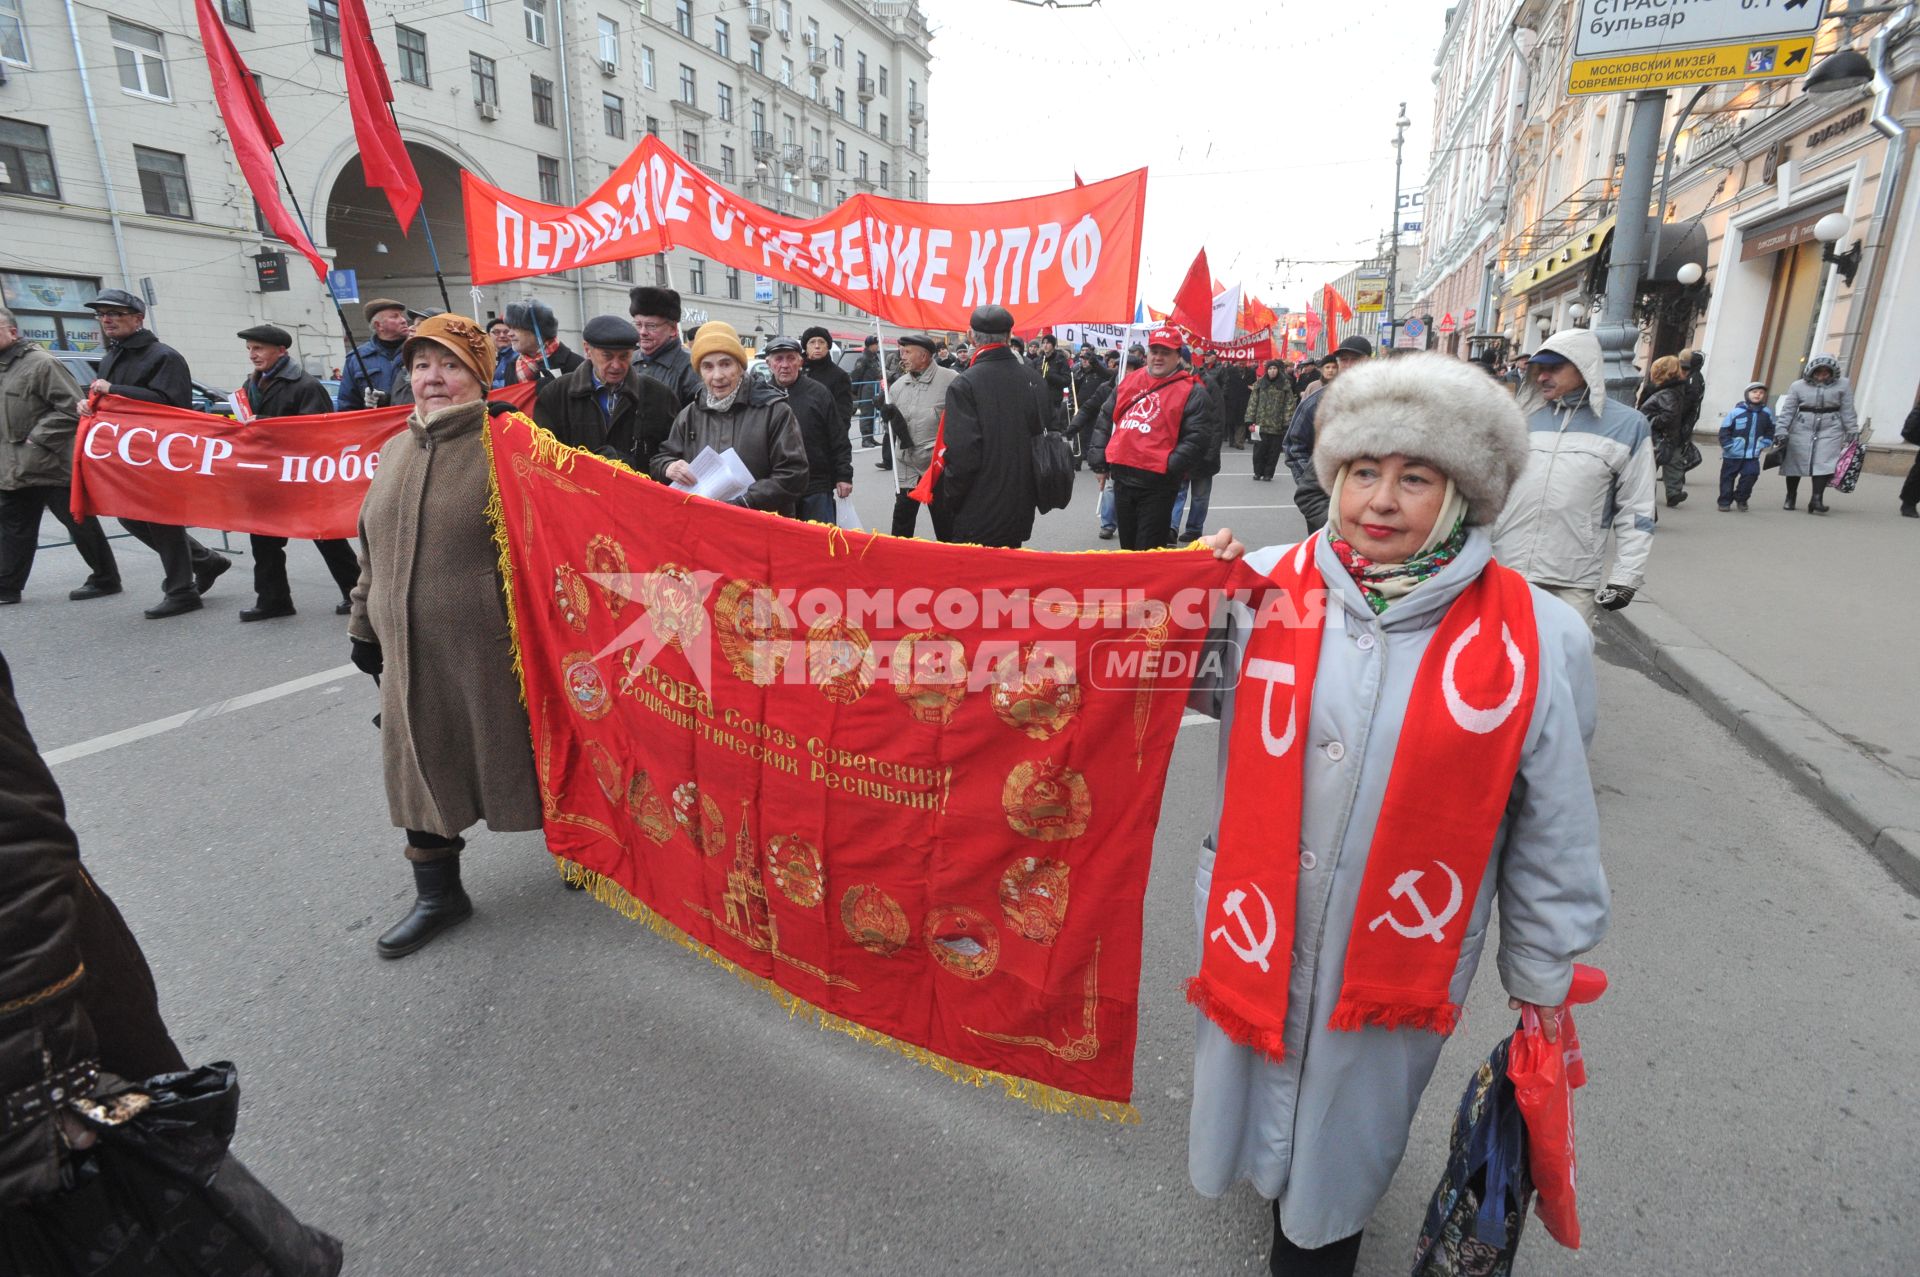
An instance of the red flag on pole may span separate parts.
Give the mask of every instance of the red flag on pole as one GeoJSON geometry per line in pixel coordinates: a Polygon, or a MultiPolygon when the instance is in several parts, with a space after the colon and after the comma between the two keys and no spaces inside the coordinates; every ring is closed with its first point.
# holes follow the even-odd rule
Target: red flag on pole
{"type": "Polygon", "coordinates": [[[1083,187],[1086,184],[1079,174],[1076,169],[1073,173],[1073,184],[1075,188],[1083,187]]]}
{"type": "Polygon", "coordinates": [[[1212,300],[1215,292],[1211,287],[1211,277],[1203,247],[1196,257],[1174,298],[1170,315],[1172,321],[1197,334],[1210,337],[1212,330],[1212,300]]]}
{"type": "Polygon", "coordinates": [[[1332,350],[1338,323],[1353,319],[1353,312],[1347,300],[1329,283],[1323,285],[1323,304],[1322,311],[1328,332],[1328,349],[1332,350]]]}
{"type": "Polygon", "coordinates": [[[394,98],[381,56],[373,41],[363,0],[339,0],[339,18],[350,109],[366,184],[384,190],[403,234],[407,233],[423,198],[422,187],[388,106],[394,98]]]}
{"type": "Polygon", "coordinates": [[[329,268],[298,221],[282,203],[272,153],[283,141],[254,80],[210,0],[196,0],[196,13],[217,106],[238,163],[263,216],[274,235],[305,256],[324,282],[329,268]]]}

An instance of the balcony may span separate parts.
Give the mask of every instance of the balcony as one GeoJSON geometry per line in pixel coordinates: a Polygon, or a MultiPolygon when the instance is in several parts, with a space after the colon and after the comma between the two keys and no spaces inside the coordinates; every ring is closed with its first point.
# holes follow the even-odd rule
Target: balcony
{"type": "Polygon", "coordinates": [[[861,191],[870,192],[875,189],[875,182],[865,174],[859,174],[853,180],[854,186],[861,191]]]}
{"type": "Polygon", "coordinates": [[[857,97],[862,102],[871,102],[876,94],[876,88],[874,80],[869,77],[860,77],[857,82],[857,97]]]}
{"type": "Polygon", "coordinates": [[[763,40],[770,38],[773,29],[772,22],[772,13],[770,7],[759,5],[748,5],[747,10],[747,27],[752,38],[763,40]]]}
{"type": "Polygon", "coordinates": [[[804,150],[799,144],[791,143],[785,143],[781,148],[780,156],[783,167],[789,170],[798,171],[804,167],[806,157],[804,150]]]}
{"type": "Polygon", "coordinates": [[[826,178],[829,174],[829,158],[824,154],[815,153],[807,157],[807,171],[810,176],[816,178],[826,178]]]}
{"type": "Polygon", "coordinates": [[[909,122],[915,124],[924,124],[926,119],[926,110],[925,105],[917,100],[913,100],[908,103],[907,114],[909,122]]]}
{"type": "Polygon", "coordinates": [[[776,154],[777,144],[772,134],[764,131],[752,131],[750,138],[750,144],[752,153],[757,160],[769,160],[776,154]]]}
{"type": "Polygon", "coordinates": [[[809,74],[818,77],[825,75],[829,67],[829,60],[827,52],[823,49],[818,47],[811,47],[806,52],[806,68],[809,74]]]}

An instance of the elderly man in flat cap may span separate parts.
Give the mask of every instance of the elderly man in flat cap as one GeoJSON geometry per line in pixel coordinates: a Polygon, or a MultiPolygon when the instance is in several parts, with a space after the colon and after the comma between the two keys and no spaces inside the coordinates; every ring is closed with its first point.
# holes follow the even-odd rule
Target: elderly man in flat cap
{"type": "MultiPolygon", "coordinates": [[[[287,331],[269,323],[238,332],[253,370],[240,391],[255,419],[272,419],[334,412],[324,387],[293,360],[289,352],[294,340],[287,331]]],[[[249,534],[254,564],[255,605],[239,612],[240,622],[247,623],[295,615],[286,566],[286,538],[249,534]]],[[[359,577],[358,557],[348,539],[327,539],[314,542],[342,597],[335,613],[345,615],[351,610],[347,600],[359,577]]],[[[288,433],[297,432],[298,426],[288,426],[288,433]]]]}
{"type": "Polygon", "coordinates": [[[400,355],[410,329],[406,304],[392,298],[375,298],[362,307],[372,332],[371,338],[348,352],[335,402],[337,411],[351,411],[412,402],[410,380],[400,355]]]}
{"type": "Polygon", "coordinates": [[[880,410],[888,437],[894,444],[896,493],[890,532],[896,537],[916,536],[919,504],[911,495],[932,461],[940,417],[949,389],[959,373],[936,363],[937,341],[927,334],[905,334],[897,340],[902,373],[892,382],[880,410]]]}
{"type": "Polygon", "coordinates": [[[619,461],[644,473],[667,437],[680,407],[676,394],[663,382],[641,376],[634,364],[639,338],[632,322],[615,314],[591,318],[583,329],[584,360],[570,372],[539,387],[533,418],[562,442],[619,461]]]}
{"type": "Polygon", "coordinates": [[[1038,505],[1031,449],[1052,413],[1045,381],[1014,354],[1009,343],[1014,322],[1010,311],[990,304],[976,309],[970,319],[973,360],[949,388],[945,401],[944,464],[934,491],[932,511],[936,533],[942,541],[1017,548],[1031,535],[1038,505]]]}

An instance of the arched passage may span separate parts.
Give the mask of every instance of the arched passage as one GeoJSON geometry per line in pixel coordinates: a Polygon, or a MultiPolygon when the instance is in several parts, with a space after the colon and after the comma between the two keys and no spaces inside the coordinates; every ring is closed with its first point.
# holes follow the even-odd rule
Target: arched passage
{"type": "MultiPolygon", "coordinates": [[[[393,296],[415,309],[432,312],[442,308],[428,245],[417,216],[403,234],[384,192],[368,186],[357,154],[342,168],[326,198],[326,241],[337,251],[337,268],[357,271],[360,297],[393,296]]],[[[405,144],[423,188],[423,208],[437,249],[453,309],[464,310],[469,304],[470,267],[460,193],[460,164],[439,150],[410,140],[405,144]]]]}

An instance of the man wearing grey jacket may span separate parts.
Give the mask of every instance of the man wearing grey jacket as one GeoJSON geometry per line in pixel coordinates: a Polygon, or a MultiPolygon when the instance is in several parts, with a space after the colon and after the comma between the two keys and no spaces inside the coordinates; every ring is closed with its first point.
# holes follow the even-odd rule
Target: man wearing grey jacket
{"type": "Polygon", "coordinates": [[[76,601],[118,594],[122,588],[116,562],[102,527],[94,516],[77,521],[70,512],[71,461],[81,390],[55,357],[21,334],[13,314],[0,308],[0,605],[19,603],[34,561],[42,512],[49,509],[68,532],[91,572],[86,583],[69,594],[76,601]]]}

